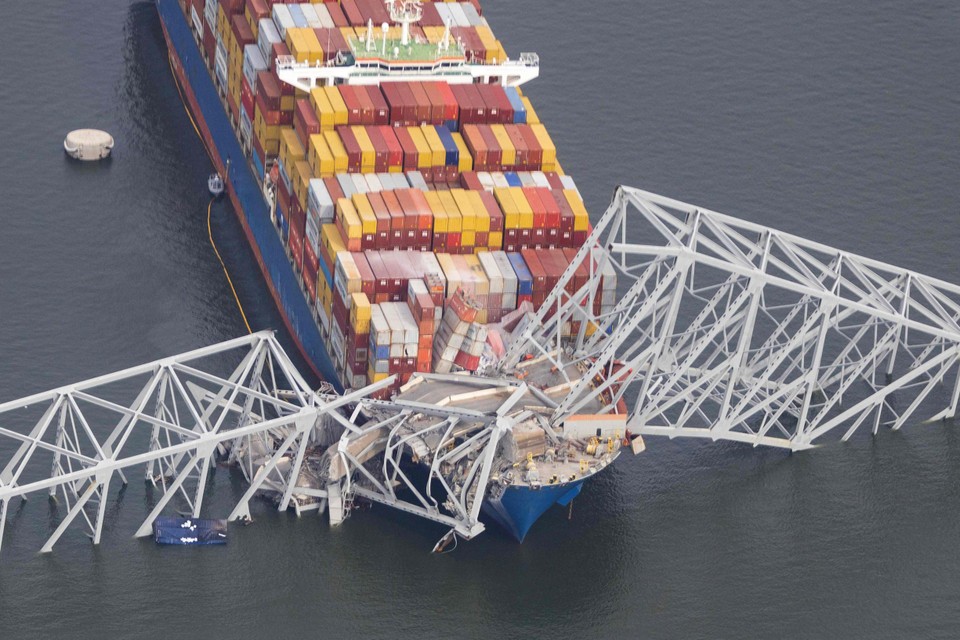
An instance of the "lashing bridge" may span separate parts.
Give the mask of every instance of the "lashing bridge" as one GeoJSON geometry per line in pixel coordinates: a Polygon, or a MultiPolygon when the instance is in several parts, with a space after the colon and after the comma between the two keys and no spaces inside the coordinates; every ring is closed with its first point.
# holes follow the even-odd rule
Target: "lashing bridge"
{"type": "MultiPolygon", "coordinates": [[[[689,436],[806,450],[831,436],[847,439],[862,426],[899,428],[909,421],[954,418],[960,396],[960,287],[721,214],[635,189],[620,188],[586,243],[539,311],[525,319],[504,357],[488,373],[509,380],[512,369],[531,354],[552,358],[561,374],[575,362],[585,372],[552,411],[555,424],[601,396],[609,409],[625,401],[631,433],[671,437],[689,436]],[[600,276],[610,265],[618,275],[617,306],[603,315],[592,302],[604,293],[600,276]]],[[[138,472],[160,492],[135,535],[149,535],[154,518],[175,507],[200,517],[211,465],[218,459],[236,462],[250,483],[228,518],[249,516],[249,501],[259,490],[270,490],[279,508],[328,508],[333,522],[342,518],[342,490],[368,485],[381,488],[366,497],[454,526],[468,535],[479,532],[477,502],[466,494],[454,505],[463,518],[439,517],[427,494],[414,505],[392,500],[400,462],[389,455],[381,475],[372,478],[357,446],[373,427],[357,424],[359,407],[372,405],[409,417],[416,407],[369,399],[390,380],[342,396],[311,390],[270,332],[263,332],[64,387],[0,404],[0,542],[11,501],[47,491],[67,510],[41,549],[49,552],[71,524],[80,523],[99,544],[111,488],[138,472]],[[305,467],[306,454],[340,442],[338,473],[328,468],[312,475],[305,467]]],[[[451,413],[440,425],[448,429],[459,419],[451,413]]],[[[475,475],[486,482],[488,464],[475,475]]],[[[479,484],[471,495],[486,495],[479,484]]]]}

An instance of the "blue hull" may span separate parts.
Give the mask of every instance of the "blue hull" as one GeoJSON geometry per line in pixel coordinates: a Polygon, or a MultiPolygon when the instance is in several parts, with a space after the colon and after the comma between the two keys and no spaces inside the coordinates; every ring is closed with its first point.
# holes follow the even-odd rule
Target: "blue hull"
{"type": "Polygon", "coordinates": [[[521,543],[531,527],[540,516],[555,504],[566,506],[580,493],[585,477],[575,481],[559,485],[545,485],[538,489],[533,489],[523,486],[510,486],[505,489],[502,495],[497,498],[487,498],[483,504],[483,511],[514,536],[521,543]]]}
{"type": "Polygon", "coordinates": [[[218,171],[224,174],[227,159],[231,161],[227,191],[288,330],[302,353],[316,374],[342,391],[343,385],[326,350],[320,329],[272,221],[252,165],[247,161],[189,25],[176,0],[156,0],[157,6],[175,75],[183,91],[185,102],[196,120],[205,144],[212,155],[218,171]]]}

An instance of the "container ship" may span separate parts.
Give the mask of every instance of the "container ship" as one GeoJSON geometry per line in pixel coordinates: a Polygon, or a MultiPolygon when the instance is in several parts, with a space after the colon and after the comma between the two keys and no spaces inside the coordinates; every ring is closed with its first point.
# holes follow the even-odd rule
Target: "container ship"
{"type": "MultiPolygon", "coordinates": [[[[484,511],[520,541],[549,506],[569,503],[579,492],[584,480],[614,460],[627,440],[622,407],[604,407],[602,398],[559,425],[546,424],[537,409],[553,405],[588,367],[557,372],[540,354],[529,354],[508,380],[484,377],[526,315],[539,308],[572,262],[591,231],[590,219],[574,181],[562,171],[554,144],[521,86],[539,75],[539,58],[526,52],[512,59],[492,32],[477,2],[415,2],[368,0],[287,4],[270,0],[156,0],[174,77],[237,215],[287,329],[314,372],[340,392],[382,382],[376,396],[462,412],[455,427],[429,411],[409,421],[442,425],[432,438],[404,439],[405,458],[437,475],[451,497],[468,485],[479,447],[468,446],[490,421],[476,417],[510,410],[514,425],[497,449],[489,492],[433,505],[423,504],[442,523],[481,503],[484,511]],[[519,379],[527,391],[514,396],[519,379]]],[[[376,437],[354,439],[354,462],[381,461],[395,452],[390,443],[398,432],[387,430],[376,437]]],[[[599,316],[615,306],[616,273],[604,266],[600,295],[585,303],[599,316]]],[[[334,453],[326,453],[323,485],[348,473],[334,453]]],[[[571,287],[594,274],[581,264],[571,287]]]]}

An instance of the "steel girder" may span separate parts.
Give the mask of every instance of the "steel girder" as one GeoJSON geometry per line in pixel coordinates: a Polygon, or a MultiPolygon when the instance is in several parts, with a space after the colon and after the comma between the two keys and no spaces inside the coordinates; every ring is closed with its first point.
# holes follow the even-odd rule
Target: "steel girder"
{"type": "Polygon", "coordinates": [[[343,396],[317,396],[304,381],[271,332],[266,331],[27,397],[0,404],[0,543],[11,500],[46,491],[65,509],[55,530],[41,549],[48,553],[72,522],[83,522],[95,544],[100,541],[108,492],[115,479],[125,485],[129,468],[144,468],[146,482],[154,486],[154,505],[135,535],[150,535],[153,520],[177,497],[177,505],[199,518],[215,452],[246,445],[258,439],[270,443],[269,457],[258,474],[249,468],[250,487],[230,515],[231,519],[249,514],[248,503],[254,492],[269,479],[281,492],[280,509],[287,509],[293,493],[317,491],[296,485],[305,450],[318,441],[331,440],[327,416],[338,408],[382,387],[383,383],[343,396]],[[275,468],[276,459],[289,452],[295,463],[282,473],[275,468]]]}
{"type": "Polygon", "coordinates": [[[809,448],[832,434],[846,440],[862,425],[900,427],[911,419],[939,420],[955,416],[960,398],[960,286],[715,212],[636,189],[621,187],[589,238],[540,310],[532,316],[498,367],[506,372],[528,353],[544,354],[555,345],[564,345],[556,360],[580,360],[590,365],[590,374],[575,386],[554,413],[557,420],[575,412],[589,399],[601,394],[611,408],[623,399],[628,407],[631,432],[672,437],[692,436],[798,449],[809,448]],[[601,292],[600,272],[610,264],[618,276],[618,301],[611,313],[596,314],[592,302],[601,292]],[[582,263],[592,274],[586,285],[573,293],[570,283],[582,263]]]}

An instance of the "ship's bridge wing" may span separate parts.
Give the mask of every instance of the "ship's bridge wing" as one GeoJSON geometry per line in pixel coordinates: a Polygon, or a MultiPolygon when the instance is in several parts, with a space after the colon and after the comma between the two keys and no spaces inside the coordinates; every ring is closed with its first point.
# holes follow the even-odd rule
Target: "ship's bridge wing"
{"type": "Polygon", "coordinates": [[[621,187],[576,259],[499,366],[508,370],[528,354],[560,353],[558,361],[581,360],[592,367],[554,412],[558,420],[600,395],[612,410],[621,400],[628,406],[631,433],[670,436],[699,436],[804,450],[830,437],[848,438],[864,425],[875,433],[882,424],[897,430],[909,420],[937,420],[955,416],[960,395],[960,286],[715,212],[636,189],[621,187]],[[595,314],[593,300],[603,294],[602,275],[617,274],[617,306],[607,315],[595,314]],[[586,265],[592,276],[576,293],[570,285],[579,265],[586,265]]]}

